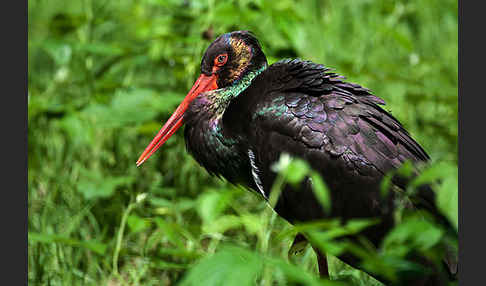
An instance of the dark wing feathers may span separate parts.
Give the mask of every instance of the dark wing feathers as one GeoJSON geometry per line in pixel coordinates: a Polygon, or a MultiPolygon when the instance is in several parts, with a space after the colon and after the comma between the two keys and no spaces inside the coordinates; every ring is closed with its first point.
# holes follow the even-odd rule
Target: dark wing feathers
{"type": "Polygon", "coordinates": [[[310,61],[303,61],[299,59],[287,59],[275,63],[268,68],[264,73],[267,80],[272,82],[273,87],[282,91],[289,91],[293,90],[304,91],[310,94],[318,93],[319,95],[324,92],[333,90],[336,93],[345,96],[364,96],[363,101],[378,104],[386,104],[382,99],[371,94],[370,90],[357,84],[344,82],[345,77],[335,73],[328,71],[332,70],[320,64],[316,64],[310,61]]]}
{"type": "MultiPolygon", "coordinates": [[[[227,118],[227,122],[245,122],[245,124],[235,124],[236,128],[243,128],[248,150],[252,150],[252,163],[258,170],[264,192],[269,192],[276,175],[270,171],[272,165],[284,152],[304,159],[321,174],[331,191],[332,209],[330,214],[323,212],[310,187],[311,181],[305,180],[299,192],[288,190],[288,184],[282,192],[275,209],[280,215],[291,222],[319,219],[329,215],[346,219],[360,217],[381,216],[382,220],[381,225],[364,231],[367,238],[376,243],[380,241],[393,223],[391,211],[393,204],[388,198],[384,200],[379,191],[381,180],[384,174],[399,167],[407,160],[417,162],[429,160],[429,156],[394,117],[379,106],[386,103],[372,94],[370,90],[353,83],[344,82],[342,77],[321,65],[299,60],[285,60],[273,64],[255,78],[251,86],[241,94],[230,108],[227,118]]],[[[434,193],[427,185],[419,190],[419,198],[425,202],[415,206],[428,209],[447,225],[448,220],[440,214],[435,205],[434,193]]],[[[404,188],[408,182],[404,177],[396,176],[391,179],[395,185],[404,188]]]]}
{"type": "MultiPolygon", "coordinates": [[[[419,144],[412,139],[408,133],[393,116],[377,105],[386,103],[383,100],[371,94],[370,90],[353,83],[343,82],[344,77],[331,72],[329,68],[311,62],[296,59],[280,61],[272,65],[258,77],[265,82],[265,92],[255,93],[258,97],[251,112],[258,115],[253,116],[253,126],[261,125],[267,131],[278,132],[304,144],[309,149],[315,149],[339,161],[343,164],[358,169],[363,168],[363,173],[368,175],[370,166],[374,166],[381,175],[401,165],[405,160],[420,161],[427,161],[429,157],[419,144]]],[[[302,150],[281,150],[287,152],[306,152],[304,147],[302,150]]],[[[260,134],[266,134],[263,130],[260,134]]]]}

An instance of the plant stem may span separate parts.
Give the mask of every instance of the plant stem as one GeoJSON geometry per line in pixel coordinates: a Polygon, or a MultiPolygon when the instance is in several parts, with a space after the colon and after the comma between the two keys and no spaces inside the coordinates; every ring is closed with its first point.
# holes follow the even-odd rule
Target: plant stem
{"type": "Polygon", "coordinates": [[[118,276],[119,275],[118,268],[118,261],[119,253],[121,249],[121,245],[123,238],[124,231],[127,219],[129,214],[136,204],[132,201],[134,200],[132,198],[128,206],[125,210],[122,216],[119,229],[117,235],[117,239],[115,248],[113,256],[112,275],[118,276]]]}
{"type": "MultiPolygon", "coordinates": [[[[260,251],[266,258],[268,255],[268,248],[274,221],[276,217],[276,213],[273,209],[276,204],[282,188],[285,181],[285,175],[279,174],[276,179],[272,187],[268,201],[268,208],[264,211],[263,216],[263,223],[260,236],[260,251]]],[[[261,285],[266,286],[272,285],[272,271],[271,266],[265,264],[264,266],[262,279],[261,281],[261,285]]]]}

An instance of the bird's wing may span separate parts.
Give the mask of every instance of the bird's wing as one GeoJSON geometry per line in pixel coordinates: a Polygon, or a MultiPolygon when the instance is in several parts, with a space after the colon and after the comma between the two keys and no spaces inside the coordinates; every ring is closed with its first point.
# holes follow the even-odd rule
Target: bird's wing
{"type": "MultiPolygon", "coordinates": [[[[303,158],[315,169],[319,171],[331,189],[354,189],[360,186],[373,187],[375,191],[384,174],[399,167],[407,160],[414,162],[429,160],[428,155],[393,116],[377,105],[384,104],[383,100],[375,96],[367,89],[355,84],[344,82],[343,78],[321,65],[299,60],[286,60],[271,65],[242,93],[227,111],[228,116],[224,120],[235,122],[245,122],[245,124],[232,124],[237,128],[247,128],[238,134],[247,134],[248,149],[252,152],[252,163],[258,168],[261,182],[265,190],[269,190],[272,182],[271,165],[284,153],[303,158]]],[[[396,184],[402,187],[407,183],[397,180],[396,184]]]]}
{"type": "MultiPolygon", "coordinates": [[[[344,82],[342,77],[317,64],[298,60],[286,60],[272,65],[255,79],[251,86],[242,94],[231,108],[234,114],[242,114],[238,119],[246,129],[241,133],[247,135],[248,148],[255,179],[262,190],[269,192],[276,174],[271,171],[272,164],[277,161],[283,152],[304,159],[321,174],[331,191],[332,208],[331,215],[344,218],[378,216],[385,218],[384,226],[393,206],[390,201],[381,199],[379,192],[381,180],[384,174],[401,166],[405,161],[420,162],[428,161],[429,157],[420,145],[413,139],[396,118],[381,108],[378,104],[386,104],[383,100],[375,96],[367,89],[355,84],[344,82]]],[[[284,189],[275,210],[283,217],[289,220],[308,221],[326,216],[307,187],[299,192],[284,189]]],[[[446,220],[435,206],[434,192],[426,186],[416,195],[427,204],[416,205],[430,210],[434,215],[447,224],[446,220]]],[[[369,238],[377,241],[383,237],[383,228],[379,228],[369,231],[369,238]]],[[[394,184],[403,188],[408,182],[397,177],[393,179],[394,184]]],[[[308,179],[304,184],[310,184],[308,179]]]]}
{"type": "MultiPolygon", "coordinates": [[[[322,152],[358,170],[365,169],[364,165],[371,165],[383,174],[398,167],[406,160],[416,161],[426,161],[430,158],[422,148],[393,116],[377,105],[384,104],[383,100],[375,96],[367,89],[355,84],[344,82],[343,77],[331,72],[323,66],[306,61],[294,60],[285,60],[272,65],[259,77],[265,84],[264,95],[257,92],[250,111],[250,128],[259,127],[252,132],[256,137],[263,136],[270,132],[275,132],[302,144],[301,152],[313,150],[322,152]]],[[[298,154],[298,150],[281,150],[298,154]]]]}

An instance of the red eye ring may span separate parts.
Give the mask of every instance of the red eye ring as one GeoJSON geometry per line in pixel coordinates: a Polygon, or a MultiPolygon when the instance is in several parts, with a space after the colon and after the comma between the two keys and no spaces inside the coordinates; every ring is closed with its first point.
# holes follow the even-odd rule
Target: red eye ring
{"type": "Polygon", "coordinates": [[[226,63],[228,59],[228,55],[225,53],[223,54],[221,54],[214,58],[214,65],[220,67],[226,64],[226,63]]]}

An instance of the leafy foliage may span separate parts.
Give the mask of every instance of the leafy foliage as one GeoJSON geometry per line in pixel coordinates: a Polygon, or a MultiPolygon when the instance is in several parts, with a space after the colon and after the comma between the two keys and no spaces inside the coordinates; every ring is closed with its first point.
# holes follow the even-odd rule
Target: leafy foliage
{"type": "MultiPolygon", "coordinates": [[[[297,255],[287,255],[296,231],[304,231],[335,251],[347,246],[334,241],[335,237],[364,226],[368,222],[357,222],[345,228],[332,221],[293,227],[274,214],[258,196],[210,176],[185,152],[180,131],[140,169],[135,166],[136,159],[191,86],[198,73],[201,55],[216,35],[233,30],[251,30],[258,36],[270,63],[285,57],[301,57],[334,68],[349,79],[371,89],[388,103],[387,108],[399,119],[431,156],[434,161],[416,182],[435,182],[440,208],[457,229],[457,1],[374,1],[262,0],[216,1],[191,0],[185,1],[133,0],[111,1],[51,1],[33,0],[28,2],[28,91],[29,283],[56,285],[102,284],[117,285],[202,285],[256,284],[265,285],[303,283],[307,285],[340,284],[318,279],[315,255],[309,246],[297,255]]],[[[365,256],[368,270],[394,274],[390,265],[407,267],[403,256],[412,249],[429,253],[447,238],[440,227],[403,214],[403,223],[389,235],[381,253],[374,252],[361,245],[356,249],[365,256]]],[[[379,285],[371,277],[350,268],[331,256],[331,277],[348,277],[354,285],[379,285]]],[[[293,183],[307,174],[320,181],[301,161],[287,167],[291,170],[281,178],[293,183]]],[[[326,208],[327,191],[323,181],[315,191],[326,208]]]]}

